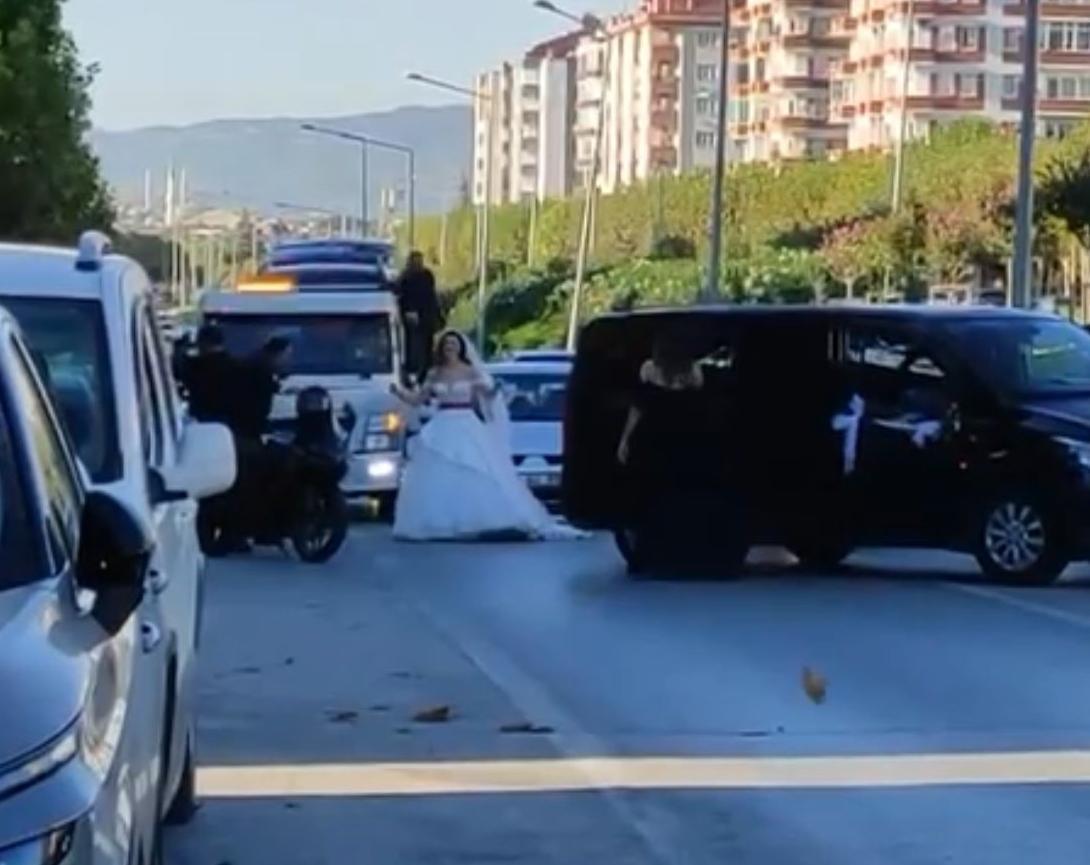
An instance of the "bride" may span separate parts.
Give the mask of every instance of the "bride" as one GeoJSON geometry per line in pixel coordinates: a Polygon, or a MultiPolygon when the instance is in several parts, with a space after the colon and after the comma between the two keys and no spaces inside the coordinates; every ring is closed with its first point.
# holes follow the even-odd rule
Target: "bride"
{"type": "Polygon", "coordinates": [[[439,337],[435,364],[419,390],[408,390],[396,384],[392,390],[402,400],[416,407],[434,403],[437,410],[421,431],[403,476],[395,511],[394,534],[398,539],[415,541],[438,540],[468,540],[511,535],[537,540],[583,537],[582,533],[556,521],[533,495],[517,473],[509,452],[507,406],[495,380],[486,372],[472,344],[458,331],[446,331],[439,337]]]}

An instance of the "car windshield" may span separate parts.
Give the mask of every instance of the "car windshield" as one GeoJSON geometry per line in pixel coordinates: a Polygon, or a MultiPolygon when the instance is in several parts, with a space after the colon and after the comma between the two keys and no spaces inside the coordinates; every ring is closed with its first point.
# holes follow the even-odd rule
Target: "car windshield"
{"type": "Polygon", "coordinates": [[[361,375],[390,374],[393,370],[393,353],[390,320],[386,314],[300,314],[250,315],[235,314],[208,317],[209,322],[217,324],[222,330],[228,351],[236,357],[247,357],[257,352],[271,337],[282,336],[290,341],[292,347],[283,370],[289,375],[361,375]]]}
{"type": "Polygon", "coordinates": [[[996,318],[959,323],[952,328],[958,346],[973,369],[1000,393],[1013,396],[1062,396],[1077,393],[1090,392],[1090,335],[1065,321],[1053,319],[1020,319],[996,318]]]}
{"type": "Polygon", "coordinates": [[[559,373],[544,374],[534,373],[505,373],[495,374],[505,394],[511,420],[517,422],[543,421],[550,422],[563,420],[567,386],[567,376],[559,373]]]}
{"type": "Polygon", "coordinates": [[[45,297],[8,297],[2,302],[17,319],[32,350],[46,362],[49,384],[60,407],[76,451],[94,482],[105,483],[120,479],[121,464],[110,360],[102,307],[98,301],[45,297]]]}

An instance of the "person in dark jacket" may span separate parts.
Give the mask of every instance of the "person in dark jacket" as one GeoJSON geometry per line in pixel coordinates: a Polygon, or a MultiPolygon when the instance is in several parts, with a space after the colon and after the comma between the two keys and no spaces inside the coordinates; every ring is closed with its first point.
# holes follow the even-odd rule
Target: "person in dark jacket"
{"type": "Polygon", "coordinates": [[[406,265],[395,286],[395,291],[399,304],[401,316],[405,326],[407,345],[407,371],[415,375],[418,381],[423,381],[432,360],[434,338],[444,325],[444,320],[439,303],[434,273],[426,267],[422,253],[413,250],[409,255],[406,265]]]}
{"type": "Polygon", "coordinates": [[[241,384],[236,395],[236,409],[238,414],[236,434],[258,442],[267,431],[274,398],[279,393],[284,367],[291,350],[291,341],[283,336],[272,336],[256,354],[242,364],[241,384]]]}
{"type": "Polygon", "coordinates": [[[221,422],[234,429],[234,390],[238,377],[238,364],[226,351],[223,333],[219,327],[213,324],[204,324],[197,333],[197,355],[179,360],[179,378],[188,400],[190,414],[198,422],[221,422]]]}

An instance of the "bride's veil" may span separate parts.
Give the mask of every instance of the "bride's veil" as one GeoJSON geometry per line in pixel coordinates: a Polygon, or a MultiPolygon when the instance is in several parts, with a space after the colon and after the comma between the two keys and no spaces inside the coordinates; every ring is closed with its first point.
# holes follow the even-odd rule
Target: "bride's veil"
{"type": "Polygon", "coordinates": [[[449,328],[437,338],[440,342],[448,333],[457,336],[465,347],[467,361],[477,375],[491,389],[495,389],[495,396],[484,401],[481,407],[485,423],[500,449],[507,455],[511,455],[510,436],[510,417],[506,398],[501,388],[497,388],[497,382],[489,371],[473,341],[465,333],[449,328]]]}

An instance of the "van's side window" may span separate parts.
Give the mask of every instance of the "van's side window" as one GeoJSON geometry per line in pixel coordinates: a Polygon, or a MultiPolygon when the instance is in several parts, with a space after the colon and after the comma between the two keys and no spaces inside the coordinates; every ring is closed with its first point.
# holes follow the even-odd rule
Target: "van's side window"
{"type": "Polygon", "coordinates": [[[144,339],[150,371],[150,379],[155,395],[155,402],[160,414],[165,443],[169,450],[176,446],[179,434],[179,418],[175,400],[175,389],[169,365],[166,359],[161,335],[156,321],[150,310],[146,308],[143,313],[144,327],[144,339]]]}
{"type": "Polygon", "coordinates": [[[911,333],[895,327],[848,327],[842,338],[842,364],[847,372],[849,384],[876,408],[884,406],[894,410],[903,410],[923,397],[931,401],[946,390],[946,374],[939,362],[913,339],[911,333]]]}

